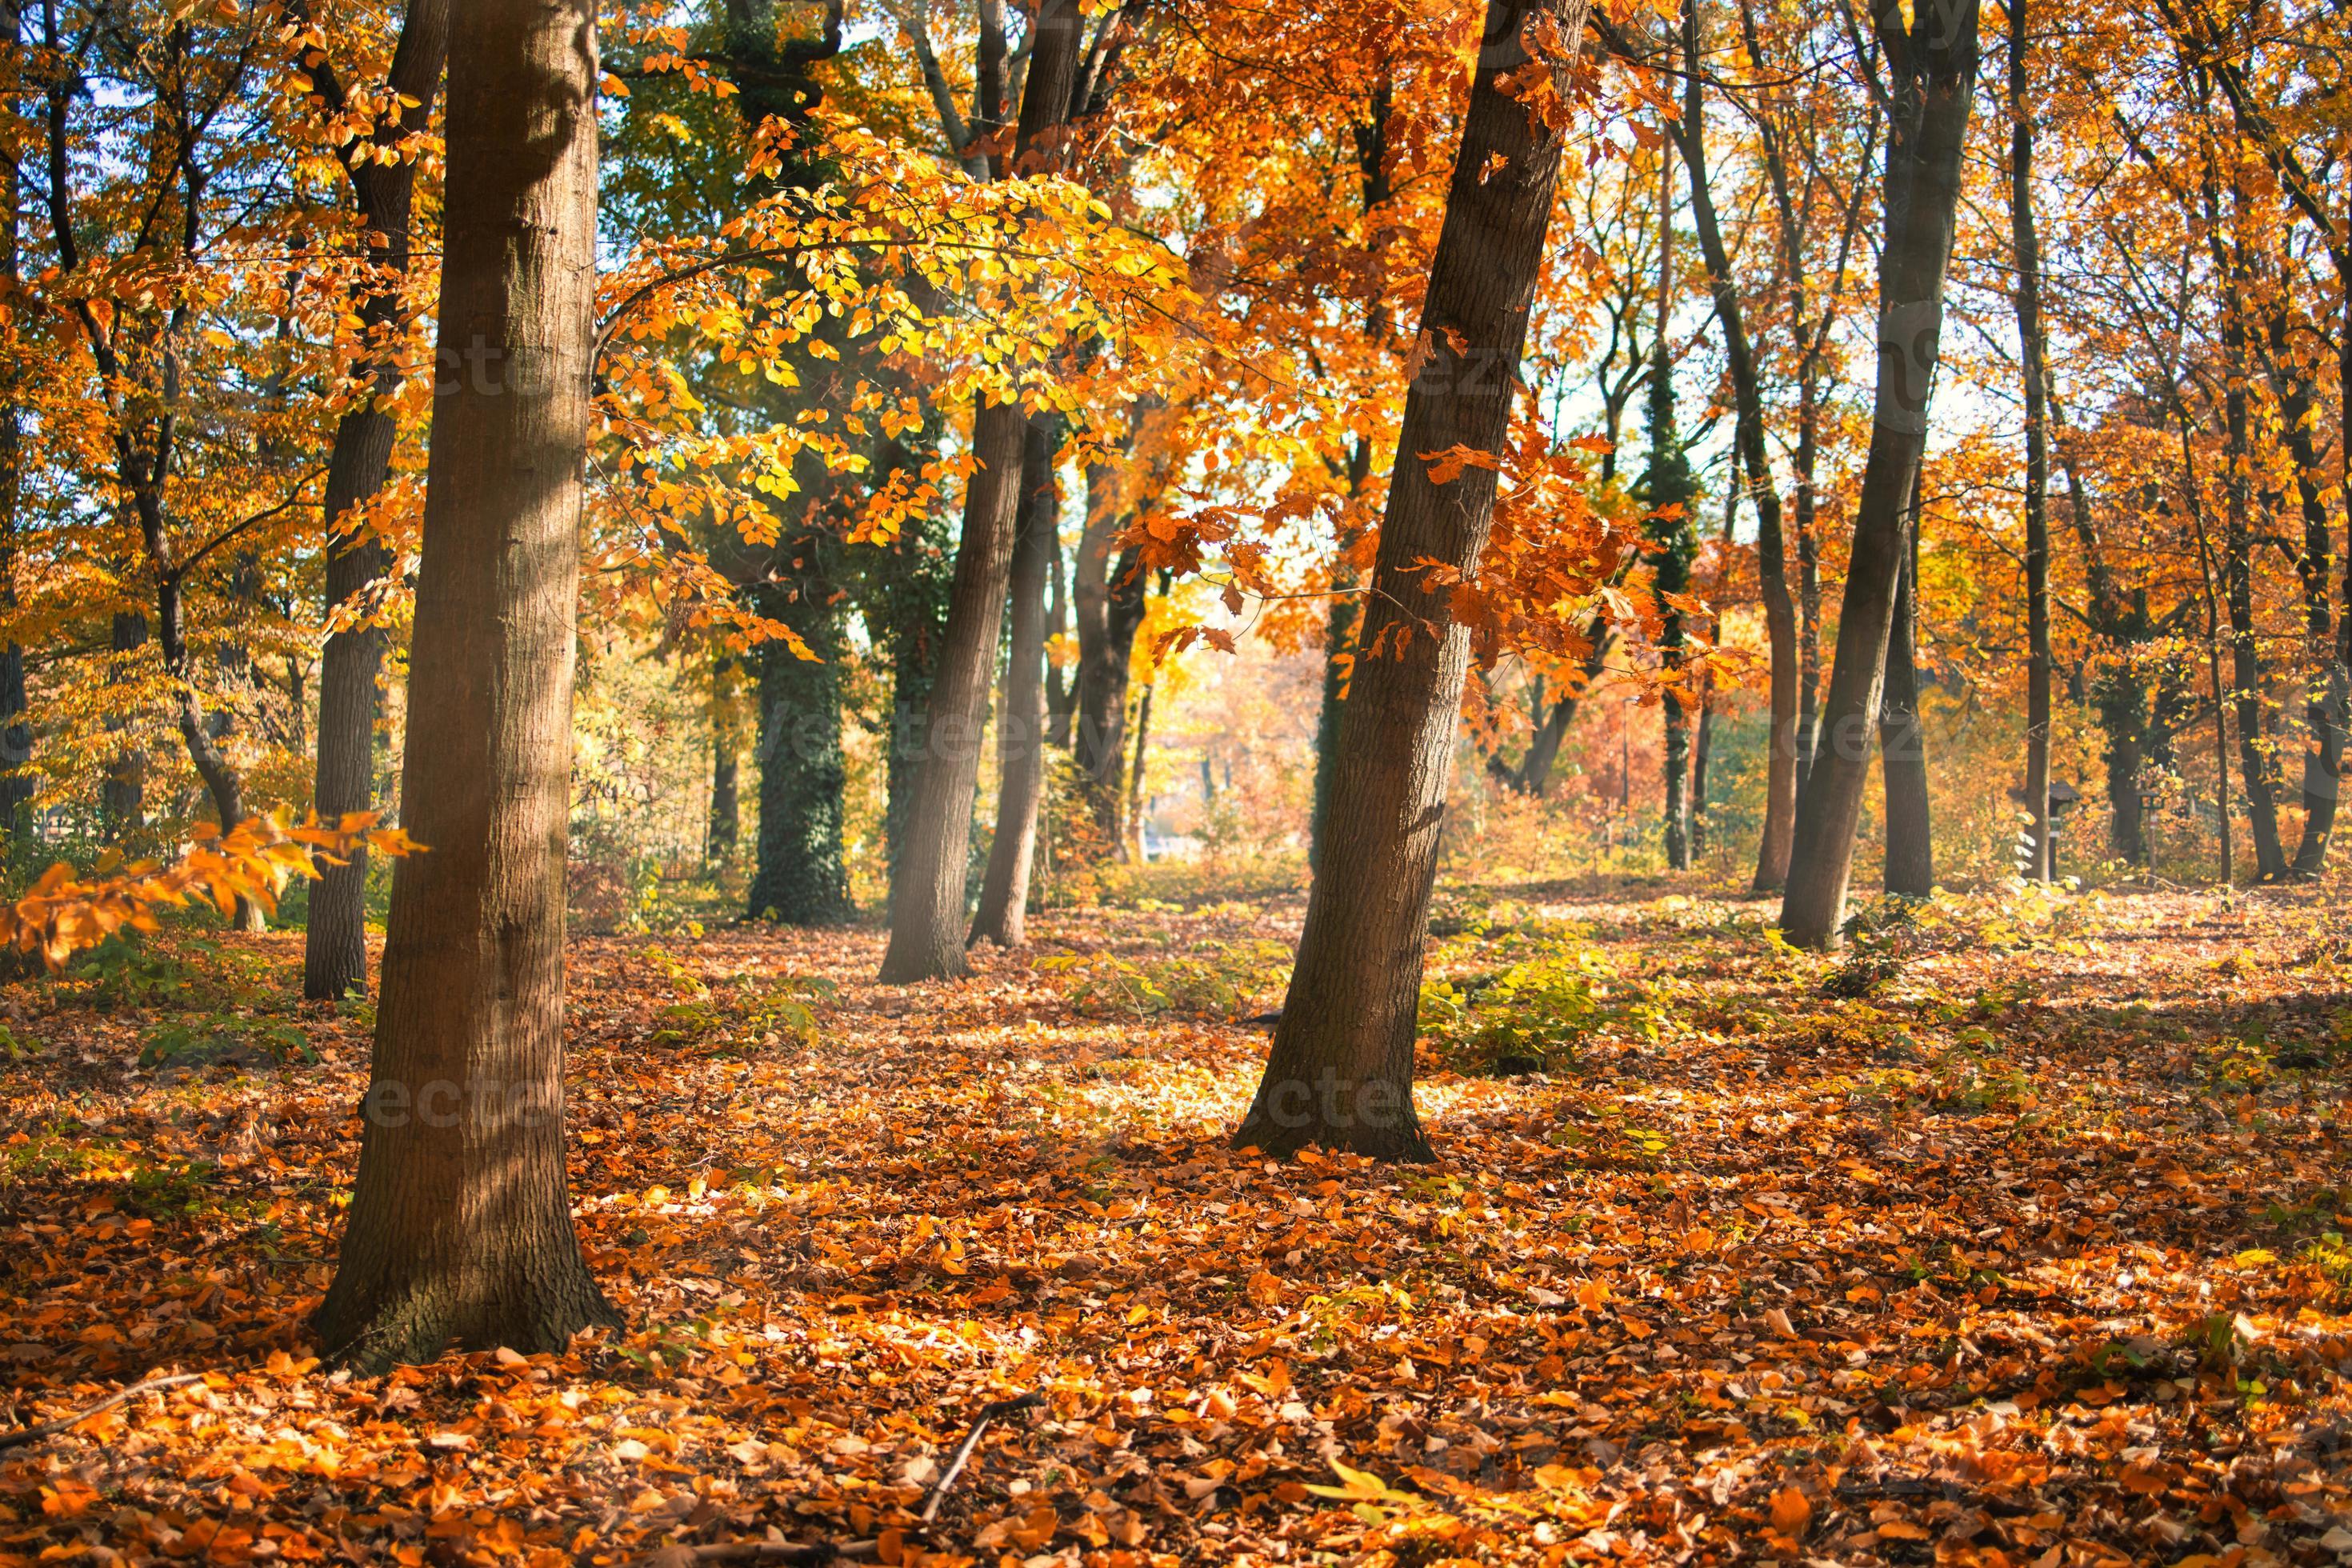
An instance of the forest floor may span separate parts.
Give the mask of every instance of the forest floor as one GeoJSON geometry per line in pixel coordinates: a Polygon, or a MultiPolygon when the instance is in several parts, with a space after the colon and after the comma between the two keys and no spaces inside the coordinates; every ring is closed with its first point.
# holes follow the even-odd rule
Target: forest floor
{"type": "Polygon", "coordinates": [[[0,1049],[0,1442],[158,1372],[202,1374],[0,1455],[0,1562],[688,1563],[673,1543],[836,1542],[883,1563],[1645,1562],[2314,1563],[2352,1554],[2352,959],[2339,890],[1952,899],[1832,960],[1790,953],[1767,934],[1771,908],[1658,886],[1448,890],[1438,913],[1445,1047],[1428,1046],[1419,1104],[1441,1163],[1401,1170],[1329,1157],[1279,1165],[1224,1145],[1257,1070],[1296,900],[1046,914],[1027,954],[985,953],[970,981],[896,990],[872,985],[877,934],[743,930],[577,941],[571,992],[572,1185],[592,1264],[628,1325],[556,1357],[483,1353],[362,1381],[320,1368],[302,1325],[324,1288],[357,1145],[367,1012],[289,1005],[299,937],[181,942],[5,993],[0,1049]],[[985,1403],[1027,1393],[1043,1405],[994,1422],[928,1528],[923,1500],[985,1403]]]}

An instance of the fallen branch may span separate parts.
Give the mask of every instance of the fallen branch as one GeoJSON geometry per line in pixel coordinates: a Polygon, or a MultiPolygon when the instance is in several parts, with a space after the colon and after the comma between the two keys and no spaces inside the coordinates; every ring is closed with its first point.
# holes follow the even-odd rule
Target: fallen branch
{"type": "Polygon", "coordinates": [[[935,1484],[919,1517],[925,1526],[933,1522],[946,1495],[966,1466],[975,1447],[992,1422],[1005,1415],[1041,1406],[1045,1401],[1034,1391],[1011,1398],[995,1401],[984,1405],[955,1453],[947,1469],[935,1484]]]}
{"type": "Polygon", "coordinates": [[[112,1409],[143,1394],[198,1381],[205,1375],[199,1373],[151,1378],[129,1386],[72,1416],[0,1434],[0,1452],[33,1443],[67,1431],[90,1418],[112,1409]]]}

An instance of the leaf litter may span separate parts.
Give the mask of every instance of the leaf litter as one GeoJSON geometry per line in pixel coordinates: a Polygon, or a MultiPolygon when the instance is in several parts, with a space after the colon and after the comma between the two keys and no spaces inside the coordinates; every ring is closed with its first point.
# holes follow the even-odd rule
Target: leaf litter
{"type": "MultiPolygon", "coordinates": [[[[1848,954],[1821,959],[1780,947],[1760,906],[1559,886],[1440,909],[1431,982],[1476,1004],[1482,973],[1566,953],[1592,983],[1588,1036],[1516,1077],[1425,1042],[1420,1101],[1442,1163],[1398,1169],[1328,1154],[1281,1164],[1225,1147],[1263,1059],[1239,982],[1202,1010],[1104,1008],[1103,960],[1196,966],[1296,933],[1298,901],[1045,914],[1033,952],[983,955],[971,980],[894,990],[871,984],[877,935],[758,929],[574,941],[568,1074],[575,1201],[592,1265],[629,1325],[549,1357],[490,1351],[363,1380],[320,1367],[302,1327],[328,1282],[365,1081],[365,1010],[303,1009],[313,1060],[142,1068],[143,1016],[71,979],[14,993],[0,1089],[0,1431],[60,1420],[145,1377],[201,1373],[0,1454],[0,1563],[622,1563],[680,1547],[807,1542],[891,1564],[1717,1562],[2266,1565],[2352,1559],[2352,948],[2325,892],[1977,897],[1863,920],[1848,954]],[[1039,1407],[991,1423],[928,1527],[923,1507],[982,1408],[1031,1393],[1039,1407]]],[[[288,984],[299,938],[226,939],[288,984]]]]}

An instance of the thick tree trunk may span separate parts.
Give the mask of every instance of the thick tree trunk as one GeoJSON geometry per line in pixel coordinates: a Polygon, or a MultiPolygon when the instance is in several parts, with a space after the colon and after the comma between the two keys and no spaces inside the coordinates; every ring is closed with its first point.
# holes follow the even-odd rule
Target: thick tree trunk
{"type": "MultiPolygon", "coordinates": [[[[977,408],[971,447],[977,466],[970,480],[944,642],[893,890],[890,941],[879,973],[883,983],[903,983],[966,973],[964,912],[971,819],[980,748],[1007,592],[1027,417],[1016,402],[977,408]]],[[[1044,0],[1034,22],[1016,144],[1021,160],[1038,154],[1046,135],[1067,117],[1084,31],[1076,0],[1044,0]]]]}
{"type": "Polygon", "coordinates": [[[1061,421],[1054,415],[1033,416],[1026,431],[1014,549],[1010,569],[1010,645],[999,731],[1000,784],[996,825],[969,944],[986,939],[1007,950],[1023,945],[1044,775],[1042,681],[1045,625],[1045,597],[1050,556],[1058,551],[1059,491],[1055,470],[1061,439],[1061,421]]]}
{"type": "MultiPolygon", "coordinates": [[[[397,433],[396,417],[383,406],[400,387],[404,288],[410,269],[415,158],[349,163],[347,173],[365,238],[368,271],[352,301],[367,346],[353,369],[361,395],[338,423],[324,499],[327,595],[329,609],[359,616],[352,624],[329,635],[322,652],[314,808],[326,820],[373,807],[378,685],[389,634],[360,607],[361,596],[393,566],[388,549],[352,526],[387,479],[397,433]]],[[[328,1001],[366,989],[365,895],[367,856],[360,848],[341,866],[330,866],[309,891],[303,985],[306,998],[328,1001]]],[[[429,127],[447,54],[451,0],[411,0],[386,85],[402,98],[402,113],[359,147],[402,141],[429,127]]],[[[321,70],[313,77],[335,102],[344,96],[331,77],[321,70]]]]}
{"type": "MultiPolygon", "coordinates": [[[[1433,588],[1420,563],[1433,559],[1465,574],[1475,569],[1491,524],[1496,474],[1475,466],[1439,487],[1417,453],[1502,450],[1559,173],[1563,131],[1538,123],[1504,79],[1529,66],[1527,9],[1498,0],[1491,5],[1426,294],[1423,324],[1432,363],[1407,393],[1399,451],[1365,614],[1362,645],[1383,652],[1359,664],[1341,721],[1325,862],[1313,885],[1297,964],[1265,1071],[1234,1142],[1285,1154],[1312,1142],[1391,1159],[1429,1159],[1412,1098],[1413,1044],[1427,914],[1469,649],[1469,628],[1451,620],[1445,590],[1433,588]]],[[[1563,39],[1580,38],[1587,16],[1583,0],[1540,8],[1563,39]]]]}
{"type": "Polygon", "coordinates": [[[760,714],[760,807],[754,872],[746,899],[750,916],[803,927],[837,922],[851,913],[844,850],[844,763],[840,679],[843,661],[840,613],[832,600],[834,540],[818,532],[793,544],[785,559],[798,563],[793,575],[762,585],[756,596],[762,613],[793,628],[817,658],[803,659],[780,638],[761,645],[757,654],[760,714]]]}
{"type": "Polygon", "coordinates": [[[1880,719],[1880,748],[1886,813],[1884,886],[1888,892],[1912,898],[1927,898],[1934,889],[1932,831],[1924,731],[1918,710],[1918,684],[1916,658],[1916,581],[1921,507],[1915,489],[1907,555],[1901,565],[1890,632],[1880,719]]]}
{"type": "Polygon", "coordinates": [[[486,343],[503,373],[494,393],[464,377],[436,394],[413,645],[413,690],[432,696],[412,706],[403,789],[405,825],[428,849],[397,866],[358,1178],[337,1268],[316,1325],[330,1354],[363,1370],[434,1358],[447,1345],[554,1352],[582,1328],[617,1321],[587,1270],[569,1211],[562,1113],[564,883],[579,541],[593,364],[597,145],[595,8],[586,0],[478,0],[457,9],[450,58],[445,260],[438,320],[444,358],[486,343]]]}
{"type": "Polygon", "coordinates": [[[2047,354],[2042,322],[2041,263],[2032,199],[2034,131],[2029,89],[2026,0],[2009,0],[2009,106],[2012,120],[2011,159],[2011,216],[2014,264],[2013,305],[2020,336],[2025,419],[2025,570],[2029,635],[2025,800],[2031,851],[2026,875],[2030,879],[2049,880],[2053,876],[2050,806],[2053,662],[2048,512],[2047,354]]]}
{"type": "Polygon", "coordinates": [[[1781,923],[1786,940],[1799,946],[1832,947],[1839,943],[1887,645],[1908,536],[1906,522],[1923,453],[1978,57],[1978,0],[1919,8],[1907,25],[1896,5],[1884,0],[1875,17],[1892,83],[1877,337],[1878,377],[1873,432],[1862,485],[1819,753],[1798,824],[1781,923]]]}

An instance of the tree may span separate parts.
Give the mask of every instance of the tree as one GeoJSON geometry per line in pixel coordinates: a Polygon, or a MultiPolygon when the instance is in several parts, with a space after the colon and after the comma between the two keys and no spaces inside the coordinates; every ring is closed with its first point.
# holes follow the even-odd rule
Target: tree
{"type": "Polygon", "coordinates": [[[1888,120],[1877,331],[1878,384],[1822,732],[1823,750],[1800,811],[1781,923],[1787,940],[1800,946],[1835,946],[1840,938],[1870,747],[1910,530],[1906,525],[1924,449],[1968,127],[1978,66],[1979,0],[1935,0],[1906,17],[1895,0],[1874,0],[1874,19],[1887,82],[1870,77],[1888,120]]]}
{"type": "Polygon", "coordinates": [[[1564,118],[1557,59],[1584,31],[1584,0],[1527,7],[1492,0],[1426,293],[1423,322],[1430,354],[1407,395],[1399,449],[1360,637],[1361,653],[1341,718],[1328,843],[1309,902],[1297,964],[1264,1075],[1234,1142],[1284,1154],[1313,1142],[1395,1160],[1431,1157],[1412,1099],[1412,1056],[1428,907],[1472,630],[1451,614],[1449,592],[1420,567],[1433,560],[1465,576],[1475,570],[1493,518],[1497,470],[1457,457],[1445,478],[1441,454],[1502,452],[1559,169],[1564,118]]]}
{"type": "MultiPolygon", "coordinates": [[[[25,721],[28,707],[23,644],[12,637],[0,644],[0,830],[16,838],[34,794],[31,730],[25,721]]],[[[0,613],[13,620],[20,604],[16,579],[24,525],[24,414],[13,386],[0,395],[0,613]]],[[[20,233],[22,192],[17,164],[12,158],[0,167],[0,281],[12,295],[22,284],[20,233]]],[[[23,17],[17,0],[0,0],[0,43],[13,58],[21,49],[23,17]]],[[[21,337],[12,333],[7,347],[19,357],[28,351],[21,337]]],[[[23,374],[18,368],[9,373],[12,383],[23,374]]]]}
{"type": "Polygon", "coordinates": [[[1058,416],[1042,413],[1030,418],[1025,435],[1021,492],[1016,506],[1016,538],[1009,572],[1011,625],[999,730],[1000,786],[996,823],[977,911],[967,942],[987,940],[1006,950],[1021,946],[1025,939],[1025,915],[1044,777],[1045,591],[1050,558],[1059,551],[1059,492],[1055,471],[1062,430],[1058,416]]]}
{"type": "Polygon", "coordinates": [[[1924,518],[1923,482],[1916,476],[1889,632],[1879,723],[1883,784],[1885,802],[1885,888],[1890,893],[1916,899],[1927,898],[1934,889],[1931,818],[1916,659],[1918,541],[1924,518]]]}
{"type": "MultiPolygon", "coordinates": [[[[979,752],[1007,590],[1027,418],[1018,400],[1008,398],[975,407],[971,442],[973,460],[943,644],[932,688],[893,890],[890,942],[880,970],[884,983],[901,983],[964,973],[965,879],[979,752]]],[[[1043,155],[1050,132],[1065,121],[1077,79],[1083,22],[1075,0],[1046,0],[1035,17],[1015,146],[1021,160],[1043,155]]]]}
{"type": "MultiPolygon", "coordinates": [[[[357,104],[332,65],[326,37],[303,0],[289,10],[306,28],[316,59],[309,72],[319,106],[336,120],[358,119],[366,126],[338,143],[364,247],[363,268],[349,300],[362,338],[350,375],[355,394],[337,425],[325,490],[327,598],[331,613],[351,618],[329,633],[321,658],[314,804],[320,812],[335,816],[369,809],[373,802],[378,688],[388,635],[365,595],[391,568],[392,552],[369,525],[368,510],[388,479],[400,424],[392,401],[401,384],[417,175],[448,48],[451,0],[410,0],[397,50],[379,91],[357,104]]],[[[341,867],[331,867],[310,892],[305,937],[304,995],[331,1001],[366,989],[365,891],[367,863],[363,854],[341,867]]]]}
{"type": "Polygon", "coordinates": [[[1771,741],[1769,754],[1765,816],[1753,885],[1759,891],[1776,890],[1785,882],[1796,805],[1801,745],[1796,608],[1786,578],[1787,552],[1780,495],[1766,450],[1766,419],[1761,380],[1713,195],[1706,149],[1704,110],[1700,0],[1685,0],[1682,29],[1684,91],[1681,119],[1670,127],[1689,174],[1694,221],[1709,279],[1736,403],[1735,446],[1759,519],[1758,554],[1769,655],[1771,741]]]}
{"type": "MultiPolygon", "coordinates": [[[[1661,149],[1659,191],[1658,327],[1647,404],[1650,463],[1643,485],[1650,547],[1648,553],[1662,625],[1659,645],[1664,671],[1671,678],[1683,670],[1687,644],[1684,616],[1674,598],[1687,595],[1696,543],[1692,515],[1697,489],[1678,428],[1669,336],[1673,276],[1673,160],[1670,150],[1661,149]]],[[[1663,765],[1664,840],[1668,865],[1675,869],[1689,869],[1691,856],[1688,792],[1690,727],[1682,689],[1669,687],[1661,705],[1664,726],[1663,765]]]]}
{"type": "Polygon", "coordinates": [[[2030,837],[2028,878],[2046,881],[2052,875],[2050,789],[2053,658],[2050,616],[2050,540],[2048,521],[2048,362],[2042,320],[2041,261],[2032,196],[2035,130],[2029,85],[2026,0],[2008,0],[2009,108],[2012,121],[2010,163],[2012,251],[2015,266],[2013,305],[2019,332],[2025,414],[2025,572],[2029,625],[2029,687],[2026,722],[2027,751],[2024,805],[2030,837]]]}
{"type": "Polygon", "coordinates": [[[334,1278],[316,1322],[334,1356],[365,1369],[433,1357],[453,1341],[468,1348],[560,1349],[577,1330],[617,1321],[587,1271],[569,1213],[562,1103],[564,891],[578,557],[595,331],[596,14],[589,0],[478,0],[456,9],[450,54],[445,254],[437,322],[444,363],[472,354],[496,376],[457,376],[436,391],[412,658],[414,703],[402,784],[405,824],[428,847],[396,871],[359,1172],[334,1278]]]}

